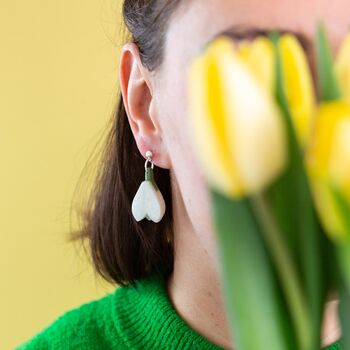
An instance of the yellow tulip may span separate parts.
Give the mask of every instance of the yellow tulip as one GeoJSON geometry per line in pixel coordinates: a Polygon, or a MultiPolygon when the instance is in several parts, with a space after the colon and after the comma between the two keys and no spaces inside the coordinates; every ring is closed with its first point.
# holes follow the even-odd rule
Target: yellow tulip
{"type": "Polygon", "coordinates": [[[213,187],[231,197],[241,197],[261,190],[276,178],[285,168],[287,157],[286,136],[282,117],[271,93],[265,90],[248,67],[239,56],[233,42],[228,38],[223,36],[216,39],[209,45],[204,53],[192,61],[189,68],[188,91],[189,100],[190,124],[199,158],[208,180],[213,187]]]}
{"type": "Polygon", "coordinates": [[[342,194],[350,206],[350,105],[343,101],[334,101],[330,102],[324,102],[320,105],[311,141],[305,157],[305,163],[317,209],[326,231],[335,239],[350,238],[350,232],[348,232],[341,213],[337,207],[332,187],[337,188],[342,194]]]}
{"type": "Polygon", "coordinates": [[[335,64],[335,70],[340,86],[344,98],[350,103],[350,32],[343,42],[338,53],[335,64]]]}
{"type": "Polygon", "coordinates": [[[311,73],[305,53],[301,45],[295,36],[288,34],[281,36],[279,43],[283,68],[284,84],[285,91],[297,136],[300,145],[304,148],[309,139],[314,120],[315,108],[315,100],[313,82],[311,73]]]}

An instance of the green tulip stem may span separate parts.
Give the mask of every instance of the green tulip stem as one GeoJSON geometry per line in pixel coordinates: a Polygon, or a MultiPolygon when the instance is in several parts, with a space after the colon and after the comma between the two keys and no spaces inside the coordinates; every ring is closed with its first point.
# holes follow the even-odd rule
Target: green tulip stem
{"type": "Polygon", "coordinates": [[[306,350],[311,349],[311,324],[307,310],[306,301],[303,294],[300,282],[297,276],[296,270],[289,253],[282,238],[282,234],[272,214],[267,200],[266,195],[260,193],[251,197],[251,201],[252,207],[262,228],[263,234],[272,254],[280,279],[288,301],[292,318],[301,350],[306,350]]]}
{"type": "Polygon", "coordinates": [[[346,238],[345,240],[341,240],[338,242],[336,242],[336,252],[340,267],[343,278],[346,282],[349,293],[350,293],[350,239],[346,238]]]}
{"type": "Polygon", "coordinates": [[[344,194],[340,188],[330,181],[329,185],[332,192],[338,214],[342,221],[342,225],[343,229],[341,233],[341,237],[337,237],[334,241],[336,247],[337,257],[344,277],[348,286],[349,291],[350,293],[350,207],[348,202],[344,194]]]}

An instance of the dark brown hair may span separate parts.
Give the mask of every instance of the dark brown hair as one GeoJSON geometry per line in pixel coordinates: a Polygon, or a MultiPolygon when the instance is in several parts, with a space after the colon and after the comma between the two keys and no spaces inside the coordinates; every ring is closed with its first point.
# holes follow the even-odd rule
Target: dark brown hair
{"type": "MultiPolygon", "coordinates": [[[[173,266],[172,200],[169,170],[155,167],[154,172],[154,178],[164,198],[166,205],[166,211],[161,221],[156,223],[145,219],[139,222],[134,219],[131,212],[131,206],[133,198],[139,186],[144,179],[144,165],[145,159],[139,152],[128,121],[121,93],[119,95],[100,157],[96,174],[92,187],[80,218],[81,225],[78,231],[71,231],[70,241],[80,240],[87,243],[89,254],[96,271],[107,281],[121,285],[125,285],[130,283],[134,285],[137,279],[144,278],[155,272],[167,277],[172,272],[173,266]]],[[[123,16],[126,28],[131,35],[131,41],[135,42],[138,46],[142,63],[151,72],[160,66],[163,59],[164,41],[167,25],[171,16],[180,0],[125,0],[123,4],[123,16]]]]}

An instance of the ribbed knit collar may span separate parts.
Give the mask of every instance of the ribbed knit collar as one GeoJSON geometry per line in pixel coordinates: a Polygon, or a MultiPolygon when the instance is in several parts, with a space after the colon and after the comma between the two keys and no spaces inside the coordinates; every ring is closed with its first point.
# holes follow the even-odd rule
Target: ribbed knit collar
{"type": "MultiPolygon", "coordinates": [[[[139,279],[136,283],[136,288],[130,285],[117,288],[112,297],[112,313],[111,315],[114,329],[109,330],[112,339],[122,339],[126,346],[131,349],[174,349],[181,350],[185,349],[218,350],[222,350],[222,348],[210,342],[194,330],[182,319],[173,306],[167,293],[166,282],[159,274],[155,274],[144,279],[139,279]]],[[[340,350],[339,341],[322,349],[326,350],[340,350]]]]}
{"type": "Polygon", "coordinates": [[[112,316],[116,328],[126,345],[133,349],[200,349],[221,350],[223,349],[215,345],[202,336],[189,326],[179,315],[174,308],[168,296],[164,279],[155,273],[149,278],[137,280],[136,287],[130,286],[116,288],[112,316]]]}

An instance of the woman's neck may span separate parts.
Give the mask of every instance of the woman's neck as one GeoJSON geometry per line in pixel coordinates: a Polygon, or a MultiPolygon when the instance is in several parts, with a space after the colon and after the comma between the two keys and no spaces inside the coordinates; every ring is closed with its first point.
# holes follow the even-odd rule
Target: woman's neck
{"type": "Polygon", "coordinates": [[[189,324],[189,326],[213,343],[225,349],[232,349],[227,320],[221,295],[221,289],[215,265],[215,257],[213,251],[208,251],[208,244],[202,245],[203,239],[195,230],[189,218],[176,184],[173,184],[173,211],[174,223],[173,227],[174,231],[174,270],[167,282],[167,289],[169,297],[174,307],[182,318],[189,324]]]}

